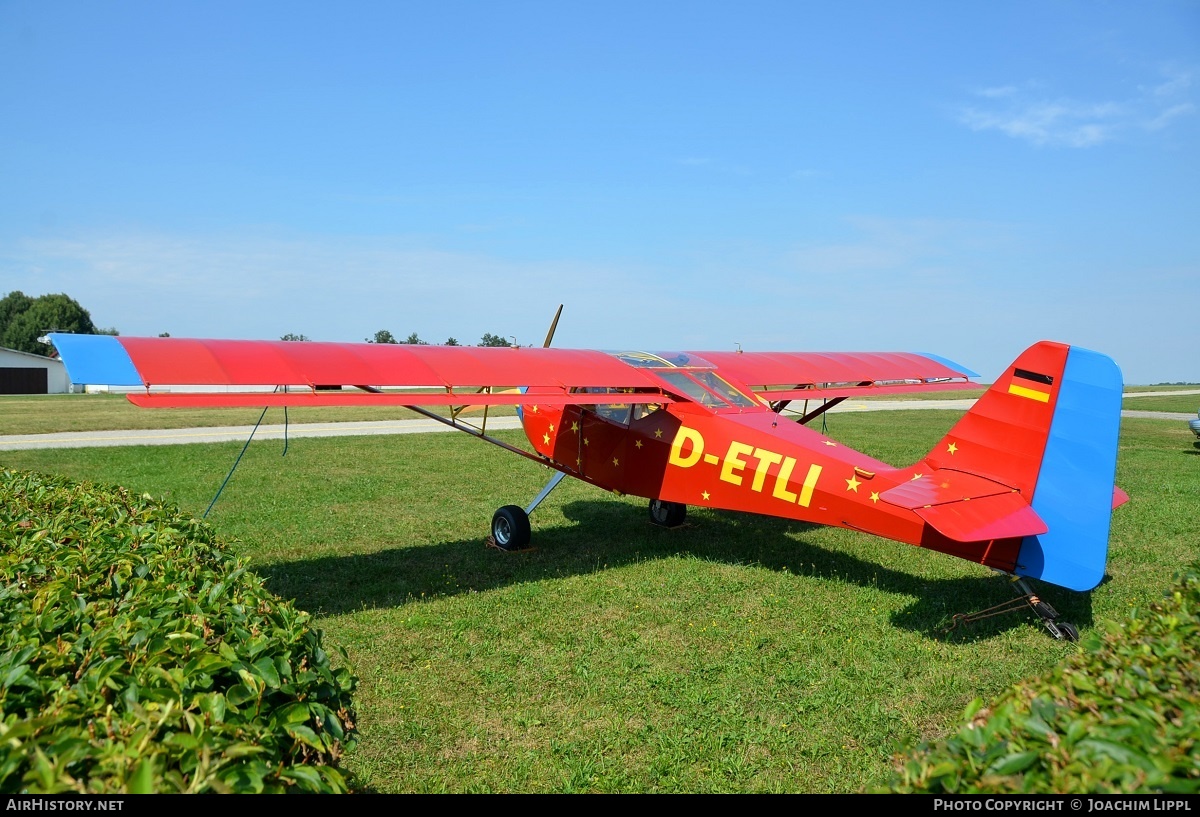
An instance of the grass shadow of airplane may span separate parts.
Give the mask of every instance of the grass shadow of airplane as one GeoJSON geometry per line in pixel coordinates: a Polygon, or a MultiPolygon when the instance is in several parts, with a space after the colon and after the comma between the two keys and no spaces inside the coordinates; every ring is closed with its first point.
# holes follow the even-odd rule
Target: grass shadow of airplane
{"type": "MultiPolygon", "coordinates": [[[[1038,620],[1031,615],[1004,615],[955,626],[953,614],[1013,601],[1003,581],[991,576],[933,579],[890,568],[814,542],[823,526],[724,511],[693,514],[688,525],[676,528],[658,528],[631,504],[599,500],[574,500],[561,507],[568,524],[538,529],[542,545],[522,553],[507,553],[486,547],[484,538],[385,549],[372,553],[277,562],[257,569],[270,590],[317,616],[339,615],[365,609],[399,607],[415,600],[489,591],[521,583],[591,574],[600,569],[615,569],[649,560],[685,556],[728,565],[752,566],[788,573],[802,580],[814,577],[914,598],[913,602],[890,618],[895,626],[951,643],[989,638],[1038,620]]],[[[1085,625],[1092,624],[1090,593],[1064,593],[1056,599],[1062,613],[1085,625]]]]}

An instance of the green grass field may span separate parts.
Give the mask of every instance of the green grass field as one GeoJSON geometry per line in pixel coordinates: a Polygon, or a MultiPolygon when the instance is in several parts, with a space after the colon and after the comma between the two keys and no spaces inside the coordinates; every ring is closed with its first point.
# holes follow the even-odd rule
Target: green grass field
{"type": "Polygon", "coordinates": [[[1200,408],[1200,394],[1184,394],[1176,396],[1160,396],[1127,398],[1123,400],[1122,408],[1126,410],[1151,411],[1177,413],[1185,413],[1195,416],[1200,408]]]}
{"type": "MultiPolygon", "coordinates": [[[[136,408],[122,395],[114,394],[0,396],[0,435],[14,435],[101,430],[158,429],[229,426],[252,426],[260,421],[266,424],[290,423],[383,421],[414,418],[419,415],[402,407],[323,408],[291,408],[286,413],[280,408],[272,408],[265,413],[259,408],[183,409],[149,410],[136,408]]],[[[1200,394],[1185,394],[1126,398],[1123,402],[1123,409],[1194,413],[1200,408],[1200,394]]],[[[984,392],[982,388],[858,399],[853,402],[917,400],[977,399],[984,392]]],[[[1173,386],[1169,387],[1129,387],[1127,393],[1143,391],[1194,391],[1200,387],[1173,386]]],[[[512,416],[512,407],[489,408],[488,416],[512,416]]],[[[478,420],[483,413],[475,408],[467,416],[478,420]]],[[[797,401],[791,408],[799,410],[803,404],[797,401]]]]}
{"type": "MultiPolygon", "coordinates": [[[[176,409],[150,410],[137,408],[121,394],[74,394],[70,395],[40,395],[0,396],[0,435],[10,435],[101,430],[164,429],[229,426],[252,426],[259,422],[266,424],[280,423],[347,422],[381,421],[418,418],[418,414],[399,406],[340,408],[289,408],[272,408],[264,413],[262,408],[176,409]]],[[[489,416],[514,415],[512,407],[494,407],[489,409],[489,416]]],[[[474,409],[467,416],[482,417],[482,410],[474,409]]]]}
{"type": "MultiPolygon", "coordinates": [[[[650,526],[643,500],[618,497],[568,479],[539,508],[533,517],[534,551],[509,555],[484,546],[491,514],[500,504],[527,504],[551,472],[465,435],[443,434],[307,439],[253,443],[206,518],[244,553],[272,590],[314,614],[329,643],[346,649],[362,684],[356,696],[363,741],[344,764],[378,792],[855,792],[888,780],[894,751],[947,732],[973,697],[988,698],[1053,666],[1078,646],[1050,638],[1029,613],[1000,617],[947,631],[952,616],[1011,600],[1005,578],[961,560],[851,532],[693,508],[685,527],[669,531],[650,526]]],[[[1155,419],[1124,419],[1117,480],[1133,499],[1114,514],[1107,581],[1087,595],[1041,586],[1044,597],[1082,631],[1158,599],[1178,567],[1196,558],[1200,532],[1200,449],[1184,423],[1155,419]]],[[[205,514],[242,449],[242,442],[193,445],[0,452],[0,465],[122,485],[169,499],[195,515],[205,514]]],[[[828,434],[894,465],[915,461],[954,423],[960,412],[927,410],[829,415],[828,434]]],[[[32,401],[44,425],[73,397],[32,401]]],[[[5,432],[29,405],[4,397],[0,414],[5,432]]],[[[76,429],[98,421],[80,408],[76,429]]],[[[519,432],[499,432],[509,443],[523,440],[519,432]]]]}

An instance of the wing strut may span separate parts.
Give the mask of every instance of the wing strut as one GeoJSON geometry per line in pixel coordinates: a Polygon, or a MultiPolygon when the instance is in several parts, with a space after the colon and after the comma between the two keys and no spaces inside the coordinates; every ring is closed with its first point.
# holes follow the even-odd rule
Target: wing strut
{"type": "MultiPolygon", "coordinates": [[[[823,401],[822,405],[804,414],[795,421],[800,424],[805,425],[809,422],[847,399],[847,397],[836,397],[823,401]]],[[[778,414],[792,401],[781,401],[777,409],[773,408],[778,414]]]]}
{"type": "Polygon", "coordinates": [[[428,410],[422,406],[406,405],[404,407],[414,412],[477,438],[493,444],[545,466],[556,467],[551,461],[541,455],[531,453],[486,433],[486,428],[481,429],[457,421],[456,417],[449,419],[428,410]]]}

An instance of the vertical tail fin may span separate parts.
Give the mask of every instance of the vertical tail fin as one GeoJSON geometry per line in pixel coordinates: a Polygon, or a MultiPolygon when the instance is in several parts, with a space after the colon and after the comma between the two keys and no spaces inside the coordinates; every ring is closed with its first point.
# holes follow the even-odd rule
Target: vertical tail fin
{"type": "Polygon", "coordinates": [[[1008,486],[1026,500],[1048,530],[1021,538],[1014,573],[1080,591],[1092,590],[1103,579],[1107,558],[1111,509],[1128,497],[1114,485],[1123,384],[1120,370],[1108,356],[1077,347],[1043,340],[1022,353],[924,460],[931,468],[963,471],[1008,486]]]}

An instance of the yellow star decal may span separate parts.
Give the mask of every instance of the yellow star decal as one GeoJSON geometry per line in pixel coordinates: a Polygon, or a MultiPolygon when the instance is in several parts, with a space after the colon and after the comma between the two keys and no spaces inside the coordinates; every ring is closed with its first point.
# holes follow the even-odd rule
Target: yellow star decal
{"type": "Polygon", "coordinates": [[[554,432],[555,428],[554,424],[553,423],[549,424],[548,429],[550,432],[554,432]]]}
{"type": "Polygon", "coordinates": [[[550,441],[550,437],[548,433],[544,433],[543,438],[544,444],[548,444],[550,441]]]}
{"type": "Polygon", "coordinates": [[[703,491],[702,496],[703,500],[708,501],[710,497],[710,495],[707,491],[703,491]]]}
{"type": "Polygon", "coordinates": [[[539,409],[537,405],[532,405],[531,409],[533,413],[537,413],[539,409]]]}
{"type": "Polygon", "coordinates": [[[873,503],[877,503],[879,499],[879,494],[876,492],[871,492],[870,499],[873,503]]]}
{"type": "Polygon", "coordinates": [[[920,473],[915,473],[911,479],[914,481],[920,479],[923,475],[920,473]]]}
{"type": "Polygon", "coordinates": [[[643,447],[643,443],[640,439],[635,441],[635,448],[640,449],[643,447]]]}
{"type": "Polygon", "coordinates": [[[576,433],[579,431],[579,427],[577,422],[573,421],[571,424],[571,431],[576,433]]]}
{"type": "Polygon", "coordinates": [[[661,429],[656,429],[655,432],[655,437],[657,438],[661,438],[663,433],[661,429]]]}
{"type": "Polygon", "coordinates": [[[618,458],[614,457],[612,461],[614,466],[615,467],[619,466],[619,462],[618,458]]]}
{"type": "Polygon", "coordinates": [[[584,438],[584,445],[587,446],[590,444],[588,438],[584,438]]]}
{"type": "Polygon", "coordinates": [[[951,441],[947,447],[948,452],[952,455],[956,453],[957,449],[957,445],[951,441]]]}
{"type": "Polygon", "coordinates": [[[836,447],[838,443],[828,440],[827,440],[823,442],[824,445],[832,447],[836,447]]]}
{"type": "Polygon", "coordinates": [[[854,477],[850,477],[852,478],[846,479],[847,485],[847,490],[857,492],[858,488],[861,483],[854,477]]]}

